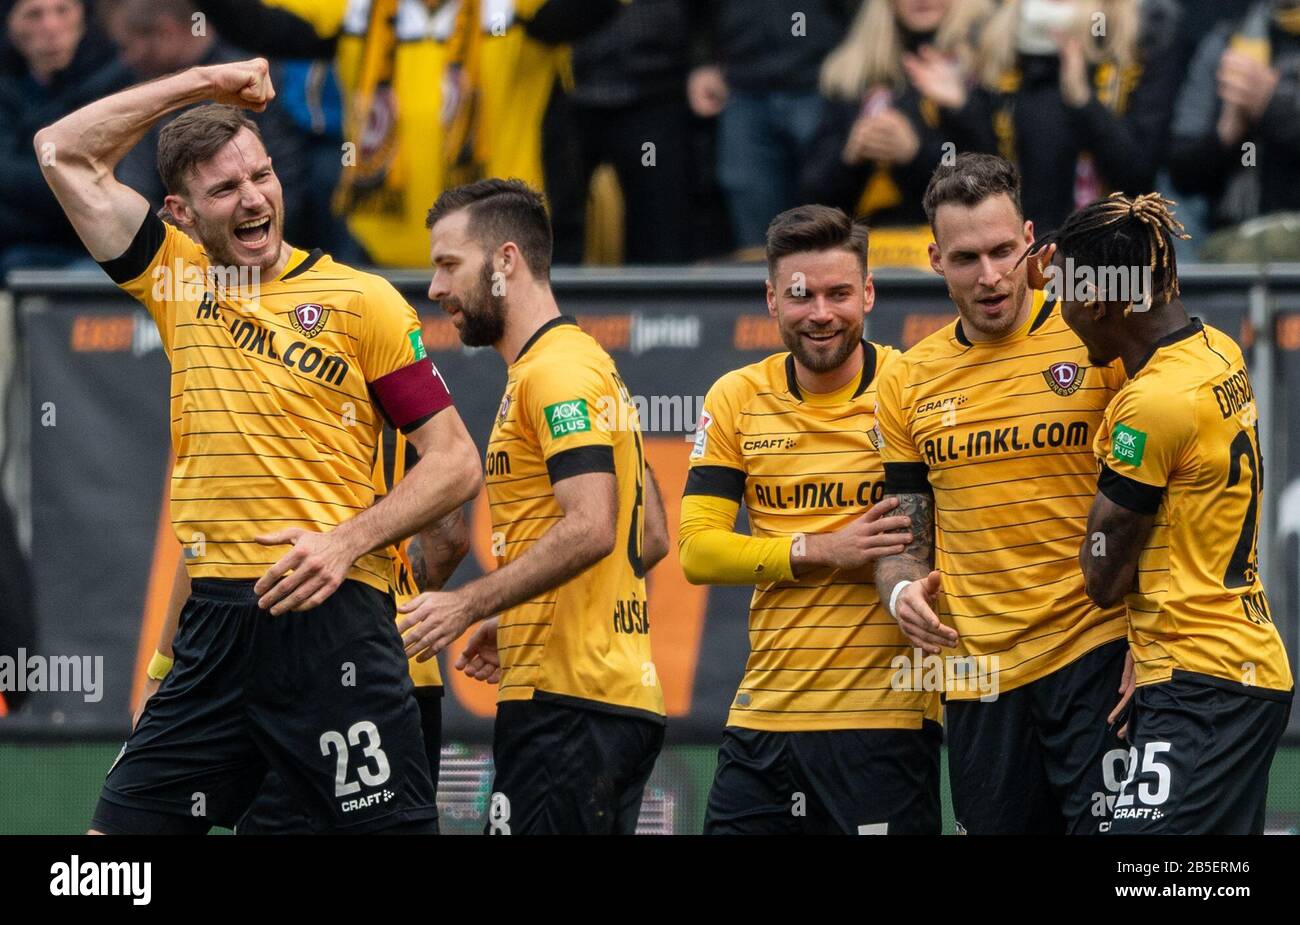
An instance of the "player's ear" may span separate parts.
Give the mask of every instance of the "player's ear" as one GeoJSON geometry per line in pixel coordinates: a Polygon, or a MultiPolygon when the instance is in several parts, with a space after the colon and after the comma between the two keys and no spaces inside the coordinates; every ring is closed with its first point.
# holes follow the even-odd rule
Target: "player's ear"
{"type": "Polygon", "coordinates": [[[1032,220],[1025,220],[1023,230],[1024,237],[1027,244],[1032,244],[1035,239],[1034,226],[1032,220]]]}
{"type": "Polygon", "coordinates": [[[164,209],[170,217],[173,223],[182,228],[189,229],[195,225],[195,217],[193,211],[183,197],[173,194],[168,194],[164,200],[164,209]]]}
{"type": "Polygon", "coordinates": [[[769,314],[772,318],[777,318],[776,301],[776,291],[770,279],[765,281],[766,300],[769,314]]]}
{"type": "Polygon", "coordinates": [[[927,249],[930,265],[934,272],[942,276],[943,272],[940,260],[941,253],[936,242],[930,242],[927,249]]]}
{"type": "Polygon", "coordinates": [[[864,316],[870,313],[874,305],[875,294],[873,277],[870,272],[867,272],[864,281],[864,297],[863,312],[864,316]]]}

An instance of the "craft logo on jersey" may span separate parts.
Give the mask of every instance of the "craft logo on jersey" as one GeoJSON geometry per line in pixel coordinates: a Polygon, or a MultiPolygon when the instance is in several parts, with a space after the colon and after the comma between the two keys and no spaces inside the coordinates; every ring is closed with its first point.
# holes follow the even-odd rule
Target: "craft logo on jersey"
{"type": "Polygon", "coordinates": [[[505,393],[501,402],[497,416],[498,425],[504,425],[508,414],[511,403],[511,397],[509,393],[505,393]]]}
{"type": "Polygon", "coordinates": [[[1083,379],[1083,372],[1078,364],[1071,362],[1059,362],[1052,365],[1044,372],[1044,376],[1050,388],[1057,394],[1061,396],[1070,396],[1081,387],[1083,379]]]}
{"type": "Polygon", "coordinates": [[[323,329],[330,310],[318,303],[304,303],[295,307],[290,315],[290,322],[295,331],[309,338],[313,338],[323,329]]]}

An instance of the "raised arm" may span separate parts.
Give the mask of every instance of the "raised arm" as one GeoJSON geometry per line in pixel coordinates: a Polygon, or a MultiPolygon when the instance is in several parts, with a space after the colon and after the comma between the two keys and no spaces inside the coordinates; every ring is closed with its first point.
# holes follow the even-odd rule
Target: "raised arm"
{"type": "Polygon", "coordinates": [[[113,169],[159,119],[182,108],[207,100],[232,104],[261,111],[274,96],[265,59],[230,64],[196,68],[127,89],[78,109],[35,134],[34,144],[43,175],[91,256],[100,262],[119,258],[130,245],[151,206],[143,196],[116,180],[113,169]]]}

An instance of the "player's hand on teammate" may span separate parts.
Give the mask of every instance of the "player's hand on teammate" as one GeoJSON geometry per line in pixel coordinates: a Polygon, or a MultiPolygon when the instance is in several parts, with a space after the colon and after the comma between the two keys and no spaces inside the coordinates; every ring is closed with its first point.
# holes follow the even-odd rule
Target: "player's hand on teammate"
{"type": "Polygon", "coordinates": [[[398,612],[408,615],[397,624],[402,634],[407,657],[422,662],[433,658],[463,633],[476,617],[474,606],[463,588],[450,592],[424,592],[399,607],[398,612]]]}
{"type": "MultiPolygon", "coordinates": [[[[1121,695],[1120,700],[1107,718],[1108,725],[1113,725],[1123,716],[1135,690],[1135,672],[1134,661],[1131,648],[1126,653],[1124,667],[1120,684],[1118,690],[1121,695]]],[[[1129,723],[1127,719],[1117,731],[1119,739],[1127,741],[1129,723]]]]}
{"type": "Polygon", "coordinates": [[[886,516],[899,505],[897,497],[889,497],[874,505],[847,526],[831,533],[808,535],[805,540],[807,547],[806,561],[812,565],[827,566],[839,569],[856,569],[885,556],[901,554],[913,538],[909,531],[910,519],[905,516],[886,516]]]}
{"type": "Polygon", "coordinates": [[[462,653],[458,656],[454,667],[474,679],[491,683],[498,683],[500,678],[500,662],[497,638],[499,618],[495,616],[480,623],[471,634],[462,653]]]}
{"type": "Polygon", "coordinates": [[[212,87],[210,98],[215,102],[233,105],[262,112],[276,95],[271,79],[267,59],[256,58],[251,60],[207,66],[203,70],[212,87]]]}
{"type": "Polygon", "coordinates": [[[356,557],[339,536],[332,532],[320,533],[299,528],[293,528],[257,536],[256,541],[263,545],[292,545],[293,549],[280,558],[253,586],[259,597],[258,606],[276,616],[289,612],[307,610],[320,605],[342,584],[356,557]]]}
{"type": "Polygon", "coordinates": [[[897,596],[895,607],[895,618],[906,638],[914,645],[928,654],[939,654],[941,647],[955,647],[958,638],[955,629],[945,625],[940,621],[934,611],[941,585],[941,574],[935,569],[925,578],[909,583],[897,596]]]}

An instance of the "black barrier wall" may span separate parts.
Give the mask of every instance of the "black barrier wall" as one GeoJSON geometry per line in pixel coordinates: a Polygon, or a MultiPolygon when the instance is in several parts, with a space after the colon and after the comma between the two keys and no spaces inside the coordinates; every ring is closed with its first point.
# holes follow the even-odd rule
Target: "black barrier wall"
{"type": "MultiPolygon", "coordinates": [[[[168,367],[158,334],[146,312],[96,274],[27,274],[13,280],[18,309],[20,417],[6,421],[6,443],[24,466],[29,501],[19,513],[30,530],[39,654],[77,658],[85,674],[80,690],[33,695],[22,709],[0,721],[0,735],[117,735],[126,732],[134,687],[155,641],[145,628],[171,573],[158,574],[163,544],[176,544],[163,503],[169,474],[168,367]]],[[[693,432],[704,394],[720,374],[782,349],[774,322],[766,315],[761,268],[690,269],[677,271],[555,272],[558,300],[611,352],[638,404],[648,459],[659,475],[673,532],[693,432]]],[[[1265,458],[1266,513],[1260,524],[1260,554],[1275,617],[1296,665],[1300,602],[1300,459],[1289,436],[1300,431],[1300,267],[1260,275],[1234,268],[1189,268],[1183,272],[1183,295],[1190,312],[1235,337],[1246,350],[1260,407],[1265,458]]],[[[656,664],[669,708],[671,739],[715,743],[747,657],[747,588],[693,588],[682,577],[674,552],[649,575],[656,664]]],[[[505,381],[504,365],[492,350],[465,350],[444,315],[426,299],[427,275],[391,275],[425,321],[424,340],[480,450],[485,446],[505,381]]],[[[876,304],[868,320],[868,338],[905,348],[954,317],[940,279],[919,274],[884,273],[876,275],[876,304]]],[[[495,689],[457,676],[450,678],[443,719],[448,739],[487,740],[495,689]]],[[[485,499],[469,510],[475,546],[450,584],[478,575],[492,561],[485,499]]]]}

